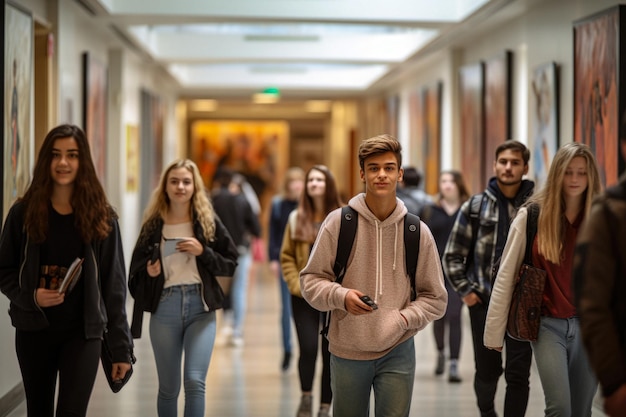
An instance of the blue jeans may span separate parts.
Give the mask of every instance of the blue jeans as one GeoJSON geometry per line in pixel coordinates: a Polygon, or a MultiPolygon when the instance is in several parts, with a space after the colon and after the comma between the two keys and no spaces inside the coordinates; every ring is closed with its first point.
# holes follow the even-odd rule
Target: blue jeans
{"type": "Polygon", "coordinates": [[[164,289],[156,312],[151,315],[150,324],[150,334],[159,380],[159,389],[157,403],[157,410],[160,417],[177,417],[177,401],[181,386],[181,365],[183,353],[185,358],[184,369],[185,408],[184,417],[203,417],[205,408],[205,382],[214,344],[216,332],[216,311],[206,312],[202,301],[200,284],[168,287],[164,289]]]}
{"type": "Polygon", "coordinates": [[[279,271],[279,282],[281,301],[281,321],[282,339],[283,351],[290,354],[292,350],[291,345],[291,321],[292,317],[291,296],[281,270],[279,271]]]}
{"type": "Polygon", "coordinates": [[[235,270],[231,291],[231,298],[233,313],[233,335],[240,338],[243,334],[243,326],[247,304],[247,292],[249,277],[249,270],[251,262],[251,255],[250,250],[246,249],[237,259],[238,264],[235,270]]]}
{"type": "Polygon", "coordinates": [[[340,358],[331,353],[331,386],[333,394],[333,417],[369,417],[370,392],[373,386],[375,402],[375,415],[379,417],[408,417],[410,409],[415,373],[415,354],[414,339],[410,338],[381,358],[373,360],[352,360],[340,358]]]}
{"type": "Polygon", "coordinates": [[[592,402],[597,389],[597,381],[591,368],[583,345],[578,318],[563,319],[547,317],[542,317],[538,340],[532,344],[539,375],[543,387],[546,405],[545,416],[556,416],[587,417],[591,416],[592,402]]]}

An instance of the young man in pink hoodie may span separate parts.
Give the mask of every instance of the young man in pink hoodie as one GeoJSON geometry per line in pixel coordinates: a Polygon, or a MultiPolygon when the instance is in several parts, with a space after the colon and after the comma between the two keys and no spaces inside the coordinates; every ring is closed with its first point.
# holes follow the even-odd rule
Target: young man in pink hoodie
{"type": "Polygon", "coordinates": [[[369,417],[370,391],[374,389],[376,416],[402,417],[409,416],[415,370],[415,352],[413,336],[431,322],[443,316],[448,302],[440,260],[435,242],[427,226],[421,222],[418,264],[415,277],[408,277],[405,265],[404,220],[407,211],[402,201],[396,198],[396,187],[403,175],[400,143],[390,135],[380,135],[363,141],[359,148],[360,177],[365,185],[365,192],[353,197],[348,204],[358,212],[358,227],[342,284],[336,283],[333,268],[336,256],[341,217],[341,208],[331,212],[322,225],[307,265],[300,274],[302,295],[313,307],[321,311],[332,311],[328,336],[331,356],[331,385],[333,392],[333,417],[369,417]],[[367,294],[378,307],[373,308],[360,299],[367,294]],[[411,301],[411,285],[409,279],[415,279],[416,299],[411,301]]]}

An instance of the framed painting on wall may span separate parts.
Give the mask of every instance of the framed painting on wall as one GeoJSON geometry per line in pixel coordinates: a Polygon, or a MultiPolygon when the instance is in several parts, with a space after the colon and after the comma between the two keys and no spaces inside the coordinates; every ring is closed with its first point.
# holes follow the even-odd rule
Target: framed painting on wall
{"type": "Polygon", "coordinates": [[[130,124],[126,126],[126,192],[133,193],[137,192],[138,188],[140,172],[140,159],[138,127],[130,124]]]}
{"type": "Polygon", "coordinates": [[[511,70],[512,54],[509,50],[485,62],[485,97],[484,101],[485,115],[485,130],[483,154],[483,187],[485,187],[488,181],[493,175],[493,163],[495,159],[495,151],[498,146],[505,141],[511,139],[511,70]]]}
{"type": "Polygon", "coordinates": [[[255,191],[263,208],[267,206],[273,195],[277,193],[281,186],[281,180],[286,170],[289,156],[289,126],[287,122],[279,121],[196,120],[190,124],[190,151],[191,159],[197,164],[206,186],[211,187],[215,172],[222,167],[228,168],[233,171],[242,174],[255,191]]]}
{"type": "Polygon", "coordinates": [[[92,157],[97,175],[101,183],[104,185],[106,178],[106,149],[107,143],[106,139],[107,129],[107,69],[106,65],[96,59],[87,52],[83,53],[83,126],[90,145],[92,157]]]}
{"type": "Polygon", "coordinates": [[[624,33],[626,22],[626,6],[619,5],[578,21],[574,22],[574,140],[589,145],[597,160],[602,184],[608,187],[616,183],[619,175],[624,169],[624,161],[619,150],[619,138],[626,136],[626,127],[623,120],[626,103],[625,79],[623,74],[626,62],[626,40],[624,33]]]}
{"type": "Polygon", "coordinates": [[[424,146],[425,164],[422,169],[424,173],[425,182],[424,187],[425,192],[431,195],[435,195],[438,191],[438,183],[440,167],[441,131],[441,105],[442,85],[441,81],[434,84],[423,89],[424,117],[425,122],[424,137],[424,146]]]}
{"type": "Polygon", "coordinates": [[[460,115],[461,119],[460,128],[461,171],[464,177],[465,182],[471,194],[479,192],[485,188],[486,184],[483,179],[484,165],[483,157],[484,133],[484,67],[481,63],[461,67],[459,71],[459,91],[460,115]]]}
{"type": "Polygon", "coordinates": [[[165,107],[160,97],[143,88],[140,93],[140,125],[139,130],[141,149],[140,178],[139,190],[140,192],[140,202],[142,207],[146,206],[154,189],[158,186],[163,167],[164,127],[164,123],[165,107]]]}
{"type": "Polygon", "coordinates": [[[530,165],[531,163],[536,189],[539,189],[546,180],[550,164],[559,146],[559,88],[558,67],[553,61],[535,68],[533,72],[531,84],[531,112],[530,116],[532,137],[530,165]]]}
{"type": "Polygon", "coordinates": [[[387,128],[386,132],[396,138],[398,137],[398,122],[399,116],[400,98],[397,96],[392,96],[387,98],[386,102],[387,128]]]}
{"type": "Polygon", "coordinates": [[[3,8],[4,20],[4,51],[3,55],[4,65],[4,77],[3,90],[4,102],[2,116],[5,141],[2,150],[2,170],[3,174],[2,189],[3,200],[2,213],[4,218],[13,202],[24,193],[30,181],[31,166],[34,159],[33,138],[33,70],[34,34],[32,15],[18,6],[6,1],[3,8]]]}
{"type": "Polygon", "coordinates": [[[425,123],[424,98],[421,89],[416,89],[409,94],[409,100],[408,104],[409,108],[409,121],[410,159],[403,163],[406,166],[411,165],[423,172],[425,165],[424,139],[425,129],[425,123]]]}

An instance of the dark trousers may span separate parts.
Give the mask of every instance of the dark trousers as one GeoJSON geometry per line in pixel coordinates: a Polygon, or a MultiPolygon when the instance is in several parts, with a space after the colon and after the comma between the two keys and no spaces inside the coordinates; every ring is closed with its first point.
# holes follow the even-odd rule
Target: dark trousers
{"type": "Polygon", "coordinates": [[[450,359],[458,359],[459,357],[461,342],[461,311],[464,304],[456,291],[454,291],[446,281],[446,288],[448,291],[448,302],[445,314],[442,318],[433,322],[433,330],[436,344],[438,351],[443,351],[445,347],[445,327],[448,326],[448,334],[450,359]]]}
{"type": "MultiPolygon", "coordinates": [[[[474,386],[478,406],[483,417],[496,417],[494,401],[498,381],[503,372],[502,365],[502,353],[484,347],[483,338],[488,305],[484,304],[477,304],[469,308],[475,359],[475,373],[474,386]]],[[[532,351],[530,343],[517,341],[506,336],[505,341],[506,364],[504,372],[506,383],[506,390],[504,412],[504,417],[523,417],[526,411],[529,394],[529,379],[532,356],[532,351]]]]}
{"type": "Polygon", "coordinates": [[[56,417],[70,417],[85,416],[89,400],[94,384],[99,362],[101,347],[101,341],[97,339],[85,340],[82,330],[78,331],[40,331],[34,332],[16,331],[16,350],[24,384],[27,406],[27,416],[32,417],[54,417],[54,400],[57,377],[59,378],[59,388],[56,417]]]}
{"type": "Polygon", "coordinates": [[[298,365],[300,379],[301,389],[304,392],[312,391],[313,380],[315,375],[316,365],[316,361],[318,354],[319,340],[321,339],[322,360],[323,360],[321,383],[321,403],[331,403],[332,395],[330,377],[330,354],[328,348],[328,342],[327,338],[320,335],[321,327],[325,321],[325,313],[321,313],[309,305],[303,298],[292,295],[291,300],[292,310],[298,339],[300,355],[298,365]]]}

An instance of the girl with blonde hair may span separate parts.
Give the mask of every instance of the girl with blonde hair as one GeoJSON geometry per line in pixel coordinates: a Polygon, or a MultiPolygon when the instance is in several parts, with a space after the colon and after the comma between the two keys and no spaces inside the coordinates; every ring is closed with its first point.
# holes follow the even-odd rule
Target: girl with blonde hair
{"type": "Polygon", "coordinates": [[[142,311],[150,311],[150,336],[156,364],[159,383],[157,410],[159,417],[176,416],[181,382],[181,362],[184,354],[185,417],[204,417],[205,401],[205,382],[214,344],[216,331],[216,310],[223,307],[224,295],[215,276],[232,276],[235,270],[238,251],[223,224],[219,221],[205,192],[201,176],[196,164],[187,159],[174,161],[166,168],[145,212],[144,220],[131,260],[129,283],[130,293],[136,299],[131,330],[135,339],[141,336],[142,311]],[[168,248],[175,248],[171,253],[168,248]]]}
{"type": "Polygon", "coordinates": [[[484,336],[484,345],[490,349],[501,350],[516,276],[523,262],[526,244],[526,226],[529,206],[533,204],[539,207],[537,231],[532,248],[532,264],[547,271],[541,313],[541,323],[537,342],[532,342],[532,347],[544,392],[546,416],[591,416],[592,401],[598,386],[582,343],[580,325],[572,291],[572,264],[577,234],[594,198],[602,190],[596,161],[588,146],[581,143],[568,143],[558,150],[551,164],[546,182],[542,190],[529,199],[526,205],[520,209],[511,226],[490,301],[484,336]]]}

